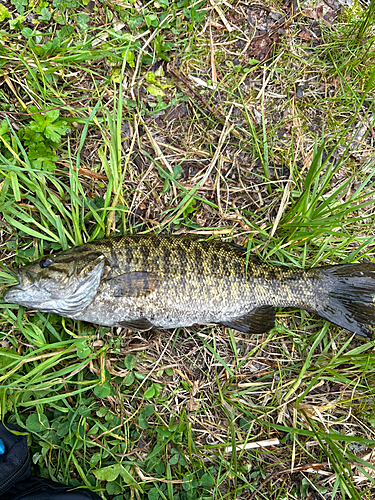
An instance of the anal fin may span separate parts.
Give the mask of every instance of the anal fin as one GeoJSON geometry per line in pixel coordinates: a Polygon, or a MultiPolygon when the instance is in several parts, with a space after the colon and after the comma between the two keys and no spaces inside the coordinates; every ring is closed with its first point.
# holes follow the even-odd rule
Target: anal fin
{"type": "Polygon", "coordinates": [[[275,309],[271,306],[262,306],[252,310],[246,314],[232,319],[229,321],[219,323],[224,326],[238,330],[245,333],[258,334],[266,333],[274,327],[275,323],[275,309]]]}

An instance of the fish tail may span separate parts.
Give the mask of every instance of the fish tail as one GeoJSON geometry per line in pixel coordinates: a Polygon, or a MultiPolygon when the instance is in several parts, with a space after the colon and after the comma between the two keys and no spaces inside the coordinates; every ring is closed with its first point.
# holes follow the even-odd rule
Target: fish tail
{"type": "Polygon", "coordinates": [[[329,266],[320,268],[324,283],[323,290],[328,290],[328,292],[323,292],[321,297],[318,297],[319,301],[316,312],[325,319],[356,334],[372,338],[374,333],[375,319],[375,304],[374,300],[375,292],[375,264],[371,263],[366,263],[362,264],[346,264],[334,266],[329,266]]]}

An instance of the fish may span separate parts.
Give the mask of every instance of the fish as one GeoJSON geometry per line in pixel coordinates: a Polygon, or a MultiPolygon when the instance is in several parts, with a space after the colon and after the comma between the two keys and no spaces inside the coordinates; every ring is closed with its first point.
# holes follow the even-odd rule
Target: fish
{"type": "Polygon", "coordinates": [[[20,283],[8,289],[2,298],[6,302],[106,327],[123,327],[144,332],[154,327],[166,329],[204,324],[217,324],[251,334],[263,334],[275,327],[275,308],[284,307],[299,308],[315,314],[351,332],[372,338],[375,321],[375,263],[343,264],[315,267],[306,269],[272,265],[247,252],[245,247],[215,239],[203,239],[199,236],[180,235],[134,234],[101,239],[45,256],[15,271],[20,283]]]}

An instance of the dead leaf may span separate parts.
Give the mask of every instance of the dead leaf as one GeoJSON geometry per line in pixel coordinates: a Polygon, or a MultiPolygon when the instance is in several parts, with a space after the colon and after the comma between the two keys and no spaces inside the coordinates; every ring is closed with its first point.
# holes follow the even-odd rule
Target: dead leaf
{"type": "Polygon", "coordinates": [[[264,61],[270,55],[275,44],[279,42],[280,39],[277,33],[274,33],[271,37],[267,34],[257,38],[253,40],[248,51],[249,56],[250,55],[260,62],[264,61]]]}
{"type": "Polygon", "coordinates": [[[317,20],[321,19],[326,23],[331,25],[333,21],[336,17],[338,12],[341,11],[342,7],[337,0],[310,0],[305,3],[302,11],[304,15],[312,19],[317,20]]]}
{"type": "Polygon", "coordinates": [[[187,402],[186,407],[187,411],[191,412],[195,411],[199,408],[200,402],[198,399],[192,396],[191,396],[187,402]]]}
{"type": "Polygon", "coordinates": [[[311,40],[311,36],[308,30],[303,26],[299,33],[298,32],[298,37],[304,40],[310,41],[311,40]]]}

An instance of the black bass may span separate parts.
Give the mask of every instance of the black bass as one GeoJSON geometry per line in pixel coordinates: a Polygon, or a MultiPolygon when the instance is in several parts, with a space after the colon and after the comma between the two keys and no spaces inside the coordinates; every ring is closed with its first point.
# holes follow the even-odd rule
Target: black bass
{"type": "Polygon", "coordinates": [[[275,307],[297,307],[314,313],[352,332],[366,336],[372,336],[375,319],[375,263],[347,264],[312,268],[307,270],[273,266],[260,261],[255,257],[246,258],[246,251],[243,247],[215,240],[203,240],[199,237],[160,235],[131,235],[98,240],[42,258],[18,270],[19,285],[11,288],[4,294],[4,301],[47,312],[110,327],[126,327],[138,330],[147,330],[153,327],[172,328],[211,323],[221,324],[247,333],[261,333],[269,331],[275,323],[275,307]]]}

